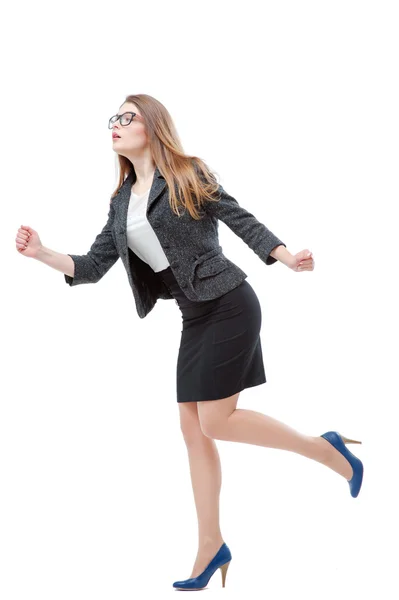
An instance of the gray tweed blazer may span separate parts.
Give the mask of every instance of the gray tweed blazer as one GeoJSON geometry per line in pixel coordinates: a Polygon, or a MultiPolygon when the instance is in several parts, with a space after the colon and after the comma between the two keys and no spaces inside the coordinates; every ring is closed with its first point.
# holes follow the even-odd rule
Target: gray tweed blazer
{"type": "MultiPolygon", "coordinates": [[[[216,298],[238,286],[248,275],[223,254],[218,237],[218,218],[222,221],[252,249],[267,266],[277,261],[269,253],[278,245],[286,245],[231,196],[219,185],[220,200],[216,202],[206,202],[204,216],[199,220],[194,220],[186,210],[179,218],[170,208],[168,187],[164,178],[156,167],[147,205],[147,217],[159,240],[178,283],[189,300],[202,301],[216,298]]],[[[120,257],[125,267],[139,317],[143,318],[151,311],[158,299],[172,299],[173,297],[161,279],[148,264],[141,260],[127,245],[126,224],[131,187],[137,177],[133,169],[110,204],[107,223],[95,239],[86,255],[69,254],[75,263],[74,278],[64,274],[65,280],[70,286],[87,283],[97,283],[120,257]]]]}

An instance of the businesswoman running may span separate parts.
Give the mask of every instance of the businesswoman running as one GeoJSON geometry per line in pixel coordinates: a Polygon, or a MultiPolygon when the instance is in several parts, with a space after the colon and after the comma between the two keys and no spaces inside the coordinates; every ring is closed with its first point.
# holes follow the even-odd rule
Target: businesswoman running
{"type": "Polygon", "coordinates": [[[142,319],[152,310],[158,299],[174,299],[182,317],[182,330],[176,370],[177,397],[181,427],[187,448],[192,485],[198,521],[198,552],[189,578],[174,582],[173,587],[184,590],[196,590],[204,588],[215,571],[220,568],[223,586],[232,555],[222,536],[219,519],[219,499],[221,484],[221,465],[215,440],[232,441],[291,451],[324,464],[348,481],[350,494],[357,498],[363,479],[363,463],[347,449],[346,444],[359,442],[347,438],[334,431],[314,436],[304,435],[271,417],[255,411],[236,408],[240,391],[266,382],[260,337],[261,309],[256,293],[246,279],[248,274],[223,254],[218,237],[218,220],[222,221],[253,250],[264,264],[270,266],[278,261],[296,273],[314,270],[314,261],[311,251],[305,249],[294,255],[287,250],[286,244],[227,193],[202,159],[185,154],[170,114],[160,101],[146,94],[129,95],[115,115],[109,119],[108,126],[112,133],[112,146],[119,161],[119,182],[111,197],[107,221],[86,255],[62,254],[43,246],[37,232],[29,226],[21,225],[16,234],[16,248],[21,255],[37,259],[63,273],[69,286],[98,282],[120,257],[125,268],[138,315],[142,319]]]}

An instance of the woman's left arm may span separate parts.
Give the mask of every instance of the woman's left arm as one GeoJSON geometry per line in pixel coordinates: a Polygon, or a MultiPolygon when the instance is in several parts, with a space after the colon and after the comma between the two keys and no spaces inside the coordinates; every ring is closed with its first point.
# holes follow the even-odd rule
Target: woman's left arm
{"type": "Polygon", "coordinates": [[[313,258],[311,252],[307,249],[301,251],[293,256],[286,248],[286,244],[280,239],[262,223],[250,212],[240,205],[236,199],[230,195],[224,190],[223,186],[219,184],[218,189],[219,200],[215,202],[210,201],[206,203],[206,208],[207,212],[223,222],[237,235],[241,237],[244,241],[261,259],[267,265],[271,265],[279,261],[295,271],[313,270],[314,264],[313,258]]]}

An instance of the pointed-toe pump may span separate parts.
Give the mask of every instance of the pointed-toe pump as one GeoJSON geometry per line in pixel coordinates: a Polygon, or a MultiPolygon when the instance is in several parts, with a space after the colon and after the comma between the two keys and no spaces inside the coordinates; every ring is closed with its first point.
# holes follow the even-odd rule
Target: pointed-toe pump
{"type": "Polygon", "coordinates": [[[210,579],[217,569],[220,568],[222,576],[222,586],[225,587],[225,581],[228,567],[232,558],[231,553],[227,545],[224,542],[223,544],[217,553],[202,573],[197,577],[175,582],[173,584],[174,588],[182,590],[200,590],[207,586],[210,579]]]}
{"type": "Polygon", "coordinates": [[[364,468],[360,459],[358,458],[347,449],[345,444],[353,443],[360,444],[362,443],[359,441],[350,439],[340,435],[337,431],[330,431],[320,435],[331,444],[348,460],[351,465],[353,470],[353,477],[348,481],[351,495],[356,498],[358,496],[362,484],[364,468]]]}

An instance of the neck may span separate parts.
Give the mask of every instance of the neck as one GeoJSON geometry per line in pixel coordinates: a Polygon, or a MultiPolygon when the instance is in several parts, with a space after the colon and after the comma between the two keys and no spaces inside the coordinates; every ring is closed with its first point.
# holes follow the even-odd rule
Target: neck
{"type": "Polygon", "coordinates": [[[135,185],[138,187],[144,187],[151,181],[154,176],[156,166],[155,165],[152,160],[150,160],[145,157],[141,160],[139,159],[134,161],[133,164],[136,177],[135,185]]]}

